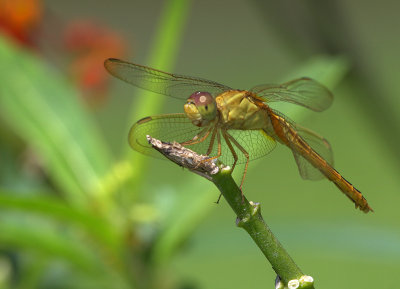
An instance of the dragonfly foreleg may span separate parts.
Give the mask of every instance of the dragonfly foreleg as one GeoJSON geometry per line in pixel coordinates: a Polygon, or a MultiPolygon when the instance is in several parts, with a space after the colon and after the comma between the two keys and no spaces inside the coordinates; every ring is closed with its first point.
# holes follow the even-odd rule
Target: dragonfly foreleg
{"type": "MultiPolygon", "coordinates": [[[[226,130],[222,132],[224,139],[230,150],[234,159],[234,163],[232,165],[232,172],[233,172],[235,167],[238,160],[238,156],[232,145],[231,141],[229,140],[234,140],[234,138],[229,135],[226,130]]],[[[242,201],[244,201],[244,197],[243,192],[241,186],[239,188],[241,192],[242,197],[242,201]]]]}
{"type": "Polygon", "coordinates": [[[239,150],[243,153],[246,158],[246,162],[243,175],[242,178],[240,188],[241,191],[244,181],[248,166],[249,162],[249,153],[241,146],[237,140],[232,137],[229,133],[226,133],[226,134],[235,146],[239,148],[239,150]]]}
{"type": "Polygon", "coordinates": [[[230,140],[230,136],[225,129],[222,133],[224,139],[234,159],[234,161],[232,165],[232,173],[234,169],[238,160],[238,157],[234,149],[230,140]]]}
{"type": "Polygon", "coordinates": [[[216,135],[217,137],[217,155],[201,161],[200,163],[206,161],[210,161],[220,157],[222,153],[222,149],[221,144],[220,134],[217,127],[215,127],[213,131],[208,149],[206,154],[209,155],[211,154],[213,146],[214,146],[215,138],[216,135]]]}
{"type": "MultiPolygon", "coordinates": [[[[217,136],[217,156],[212,157],[206,160],[209,161],[220,157],[222,153],[221,138],[220,133],[218,130],[217,125],[214,129],[212,136],[212,140],[210,142],[209,149],[208,147],[207,155],[211,154],[212,149],[214,145],[215,135],[217,136]]],[[[221,192],[216,202],[216,204],[218,204],[222,195],[221,192]]]]}
{"type": "MultiPolygon", "coordinates": [[[[209,155],[211,154],[213,146],[214,146],[215,136],[216,136],[218,127],[216,125],[213,130],[213,134],[212,132],[210,143],[208,148],[206,154],[209,155]]],[[[219,138],[219,133],[218,136],[219,138]]]]}
{"type": "Polygon", "coordinates": [[[183,142],[179,143],[183,146],[192,145],[200,143],[206,140],[210,134],[212,130],[212,128],[211,127],[207,127],[200,132],[194,137],[190,140],[183,142]]]}

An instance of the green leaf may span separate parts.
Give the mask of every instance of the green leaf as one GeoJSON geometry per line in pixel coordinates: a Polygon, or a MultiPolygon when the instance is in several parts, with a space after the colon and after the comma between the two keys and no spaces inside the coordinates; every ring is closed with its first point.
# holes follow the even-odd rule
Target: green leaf
{"type": "Polygon", "coordinates": [[[50,220],[59,221],[69,226],[75,226],[80,228],[94,240],[113,252],[115,258],[119,253],[121,242],[121,234],[113,224],[99,215],[90,214],[88,211],[84,211],[68,206],[62,201],[52,197],[49,197],[37,194],[34,196],[19,196],[18,194],[0,189],[0,208],[28,213],[45,216],[50,220]]]}
{"type": "MultiPolygon", "coordinates": [[[[32,253],[39,258],[61,262],[67,265],[69,269],[76,273],[80,274],[92,283],[97,281],[101,284],[109,284],[103,288],[117,286],[114,288],[129,288],[127,285],[128,279],[124,272],[119,271],[112,260],[106,260],[99,255],[95,245],[79,237],[79,234],[74,234],[73,230],[61,226],[56,226],[33,216],[26,218],[26,216],[14,214],[8,214],[6,218],[3,212],[2,217],[2,222],[0,222],[0,247],[6,247],[8,250],[12,249],[27,253],[32,253]]],[[[69,283],[67,281],[62,283],[69,283]]]]}
{"type": "Polygon", "coordinates": [[[46,163],[46,171],[53,181],[66,195],[69,201],[77,205],[86,205],[90,197],[97,196],[102,190],[101,177],[105,175],[110,164],[110,157],[103,140],[88,113],[80,101],[76,89],[57,71],[52,68],[36,55],[13,45],[0,36],[0,60],[1,64],[0,75],[0,109],[1,115],[15,132],[31,146],[35,148],[46,163]]]}
{"type": "Polygon", "coordinates": [[[121,288],[127,288],[126,284],[129,280],[124,268],[124,260],[120,258],[125,252],[123,235],[117,227],[98,215],[72,208],[54,198],[37,195],[33,197],[25,197],[0,190],[0,206],[1,210],[0,235],[0,248],[14,249],[20,252],[29,252],[34,254],[41,260],[45,259],[65,262],[72,270],[83,273],[82,277],[86,278],[85,282],[98,282],[107,284],[121,283],[121,288]]]}
{"type": "MultiPolygon", "coordinates": [[[[148,56],[147,65],[161,70],[172,71],[174,63],[179,51],[179,46],[182,40],[191,2],[186,0],[170,0],[165,2],[164,6],[163,13],[157,27],[152,46],[153,47],[148,56]]],[[[148,91],[140,90],[140,96],[134,103],[132,110],[129,126],[134,122],[145,116],[152,115],[159,112],[163,105],[165,97],[148,91]]],[[[141,183],[147,170],[148,157],[132,151],[130,147],[125,144],[126,157],[132,165],[132,178],[129,184],[130,187],[134,186],[137,188],[141,186],[141,183]]],[[[134,200],[136,195],[131,195],[126,204],[131,204],[134,200]]],[[[127,89],[134,89],[127,86],[127,89]]]]}
{"type": "Polygon", "coordinates": [[[0,226],[0,230],[3,234],[0,234],[0,244],[7,247],[22,250],[31,250],[50,257],[63,259],[68,261],[81,270],[92,273],[99,270],[99,261],[93,253],[80,243],[75,241],[59,230],[58,231],[44,223],[37,222],[36,226],[34,220],[30,219],[29,221],[24,218],[19,218],[15,215],[6,218],[3,214],[0,226]]]}

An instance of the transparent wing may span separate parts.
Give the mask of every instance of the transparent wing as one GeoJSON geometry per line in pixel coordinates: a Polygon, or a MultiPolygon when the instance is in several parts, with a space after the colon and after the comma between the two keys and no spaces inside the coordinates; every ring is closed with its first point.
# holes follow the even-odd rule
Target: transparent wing
{"type": "Polygon", "coordinates": [[[147,141],[146,135],[150,135],[150,136],[166,142],[183,142],[191,140],[195,136],[200,133],[203,129],[192,124],[185,114],[180,113],[178,114],[167,114],[143,118],[134,124],[130,130],[128,139],[131,147],[135,150],[143,154],[163,159],[164,157],[157,151],[152,148],[147,141]]]}
{"type": "MultiPolygon", "coordinates": [[[[330,145],[328,141],[324,138],[311,130],[297,124],[281,113],[273,110],[274,113],[284,118],[286,122],[290,124],[291,128],[295,130],[300,137],[316,152],[328,163],[333,166],[333,153],[330,145]]],[[[324,178],[321,172],[310,163],[292,147],[292,151],[301,176],[303,179],[314,180],[319,180],[324,178]]]]}
{"type": "MultiPolygon", "coordinates": [[[[295,129],[300,136],[309,144],[311,148],[319,154],[329,164],[333,167],[333,153],[331,147],[329,143],[326,139],[312,131],[299,125],[295,125],[295,129]]],[[[303,179],[315,180],[319,180],[325,178],[323,174],[317,169],[308,162],[304,157],[292,150],[297,164],[299,169],[300,174],[303,179]]]]}
{"type": "Polygon", "coordinates": [[[108,72],[114,76],[126,82],[138,87],[161,94],[181,99],[187,99],[193,92],[200,91],[208,92],[214,96],[231,89],[231,88],[215,82],[199,78],[163,72],[152,68],[115,59],[110,58],[105,61],[104,65],[108,72]]]}
{"type": "MultiPolygon", "coordinates": [[[[266,155],[272,151],[276,146],[276,141],[271,137],[267,135],[264,131],[260,130],[230,130],[226,131],[249,153],[249,160],[257,159],[266,155]]],[[[223,163],[227,165],[231,165],[235,162],[232,154],[230,150],[223,137],[221,135],[222,153],[220,159],[223,163]]],[[[246,163],[246,158],[244,154],[232,143],[233,148],[237,154],[238,158],[237,164],[241,164],[246,163]]],[[[217,147],[215,144],[211,155],[217,155],[217,147]]]]}
{"type": "MultiPolygon", "coordinates": [[[[201,135],[208,130],[213,130],[212,126],[206,128],[194,126],[185,114],[167,114],[143,118],[133,125],[129,134],[129,142],[132,148],[137,151],[146,155],[163,159],[162,155],[151,147],[147,141],[146,134],[166,142],[172,142],[174,141],[182,143],[193,139],[197,135],[201,135]]],[[[276,144],[275,140],[261,131],[255,130],[249,130],[245,131],[239,130],[228,130],[229,134],[237,140],[246,150],[250,155],[250,160],[256,159],[265,155],[272,151],[276,144]]],[[[186,145],[186,147],[200,154],[206,155],[211,143],[212,133],[202,142],[191,145],[186,145]]],[[[221,157],[219,158],[225,165],[232,165],[234,161],[232,154],[224,139],[221,137],[221,157]]],[[[234,146],[235,151],[238,156],[238,164],[246,162],[246,158],[238,148],[234,146]]],[[[218,152],[218,142],[216,136],[209,156],[216,156],[218,152]]]]}
{"type": "Polygon", "coordinates": [[[270,84],[253,87],[250,91],[265,99],[266,102],[272,102],[281,101],[288,102],[303,106],[314,111],[322,111],[328,108],[331,104],[333,100],[333,95],[326,87],[316,81],[309,78],[300,78],[278,85],[270,84]]]}

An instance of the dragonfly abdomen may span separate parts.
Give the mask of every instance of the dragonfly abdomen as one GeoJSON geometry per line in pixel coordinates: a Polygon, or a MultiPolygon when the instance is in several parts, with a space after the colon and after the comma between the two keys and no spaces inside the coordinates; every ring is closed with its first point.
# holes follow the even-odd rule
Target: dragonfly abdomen
{"type": "Polygon", "coordinates": [[[299,153],[316,168],[328,179],[334,183],[350,200],[354,202],[355,206],[361,210],[366,213],[373,210],[368,204],[367,200],[363,197],[362,193],[358,190],[349,182],[317,153],[298,135],[299,140],[295,141],[295,145],[290,147],[291,149],[296,148],[297,152],[299,153]]]}
{"type": "Polygon", "coordinates": [[[285,119],[280,116],[275,114],[272,110],[268,109],[268,111],[274,131],[280,142],[287,146],[296,153],[300,154],[305,159],[314,167],[320,171],[324,176],[335,184],[348,198],[354,202],[355,206],[359,208],[366,213],[373,210],[368,204],[367,200],[363,197],[362,193],[358,190],[339,173],[322,157],[315,151],[311,147],[292,127],[285,119]]]}

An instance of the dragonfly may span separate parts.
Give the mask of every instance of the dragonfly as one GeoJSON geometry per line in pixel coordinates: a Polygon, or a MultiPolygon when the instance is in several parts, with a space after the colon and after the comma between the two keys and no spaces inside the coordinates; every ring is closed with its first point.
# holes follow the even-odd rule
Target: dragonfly
{"type": "Polygon", "coordinates": [[[333,100],[333,95],[325,86],[310,78],[303,77],[280,84],[259,85],[247,90],[234,89],[225,85],[205,79],[164,72],[159,70],[117,59],[109,58],[104,63],[106,70],[112,75],[137,87],[160,94],[184,100],[184,113],[164,114],[142,118],[131,127],[129,134],[129,143],[133,149],[143,154],[155,157],[162,156],[147,143],[146,135],[168,142],[177,142],[192,149],[198,153],[210,156],[209,160],[218,158],[223,164],[230,165],[233,171],[237,164],[245,164],[240,188],[242,188],[249,161],[265,156],[275,148],[277,142],[287,146],[293,153],[300,175],[304,179],[315,180],[326,178],[331,181],[363,212],[373,211],[362,194],[337,171],[333,168],[333,158],[331,146],[326,139],[314,132],[294,122],[269,105],[275,102],[286,102],[298,105],[314,111],[321,112],[328,108],[333,100]]]}

